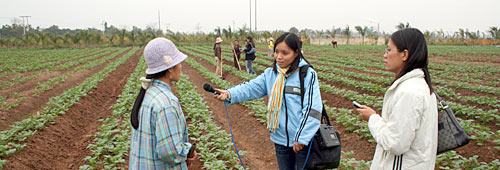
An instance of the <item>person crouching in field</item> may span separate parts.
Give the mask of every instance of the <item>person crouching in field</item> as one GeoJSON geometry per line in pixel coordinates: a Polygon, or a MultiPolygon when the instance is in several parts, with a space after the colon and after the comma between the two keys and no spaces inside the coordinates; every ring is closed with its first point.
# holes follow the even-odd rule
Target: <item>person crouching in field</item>
{"type": "Polygon", "coordinates": [[[399,169],[410,170],[431,170],[435,168],[438,138],[438,114],[436,97],[434,94],[428,69],[428,55],[426,43],[424,36],[418,29],[410,28],[398,31],[392,34],[384,56],[385,64],[385,69],[395,73],[395,79],[385,94],[383,102],[382,114],[378,115],[372,108],[363,105],[357,111],[361,113],[363,120],[368,121],[368,127],[377,144],[370,170],[377,170],[399,169]]]}
{"type": "Polygon", "coordinates": [[[219,37],[218,36],[214,45],[214,53],[217,65],[216,68],[216,74],[222,79],[223,79],[222,72],[222,57],[221,42],[223,42],[223,40],[219,37]]]}
{"type": "Polygon", "coordinates": [[[301,103],[299,72],[299,68],[309,64],[301,53],[299,37],[292,33],[285,33],[276,40],[274,48],[274,63],[272,68],[268,68],[261,74],[251,81],[242,83],[227,90],[216,89],[221,95],[214,95],[215,99],[222,100],[229,99],[231,104],[257,99],[268,96],[268,106],[267,127],[271,133],[270,137],[271,141],[275,143],[275,148],[278,164],[280,170],[293,170],[302,168],[306,158],[308,149],[308,144],[319,128],[322,108],[322,104],[317,74],[313,68],[308,69],[307,73],[304,79],[304,94],[303,106],[301,103]]]}
{"type": "Polygon", "coordinates": [[[155,38],[146,45],[144,51],[144,58],[147,65],[146,77],[141,78],[142,86],[134,105],[131,117],[132,127],[129,160],[129,169],[170,169],[183,170],[187,169],[187,164],[195,158],[188,158],[188,154],[192,145],[188,140],[188,130],[182,109],[178,99],[173,93],[174,89],[173,82],[179,81],[182,67],[181,63],[188,57],[185,54],[181,53],[170,40],[163,38],[155,38]]]}

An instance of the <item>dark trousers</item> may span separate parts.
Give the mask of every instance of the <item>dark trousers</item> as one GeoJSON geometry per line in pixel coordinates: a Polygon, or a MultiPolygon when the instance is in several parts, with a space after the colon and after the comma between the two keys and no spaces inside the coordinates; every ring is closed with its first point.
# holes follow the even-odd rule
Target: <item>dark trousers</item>
{"type": "Polygon", "coordinates": [[[296,153],[293,151],[293,147],[288,147],[276,144],[275,143],[275,147],[276,155],[279,167],[280,170],[302,170],[304,163],[305,160],[307,156],[308,146],[304,146],[303,149],[296,153]]]}
{"type": "Polygon", "coordinates": [[[233,56],[234,58],[234,65],[236,69],[239,69],[238,64],[237,60],[238,61],[240,61],[240,55],[236,55],[238,56],[233,56]]]}

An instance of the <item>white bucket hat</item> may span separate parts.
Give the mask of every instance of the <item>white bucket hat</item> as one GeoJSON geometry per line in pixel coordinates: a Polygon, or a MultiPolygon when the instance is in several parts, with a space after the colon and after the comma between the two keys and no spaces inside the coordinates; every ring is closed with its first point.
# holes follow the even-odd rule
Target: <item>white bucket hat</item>
{"type": "Polygon", "coordinates": [[[223,41],[219,36],[216,40],[216,44],[217,43],[223,42],[223,41]]]}
{"type": "Polygon", "coordinates": [[[165,38],[159,37],[161,38],[156,38],[148,42],[149,43],[145,46],[144,53],[144,58],[146,63],[148,67],[146,70],[146,74],[154,74],[168,69],[180,63],[185,60],[187,56],[178,50],[173,42],[165,38]]]}

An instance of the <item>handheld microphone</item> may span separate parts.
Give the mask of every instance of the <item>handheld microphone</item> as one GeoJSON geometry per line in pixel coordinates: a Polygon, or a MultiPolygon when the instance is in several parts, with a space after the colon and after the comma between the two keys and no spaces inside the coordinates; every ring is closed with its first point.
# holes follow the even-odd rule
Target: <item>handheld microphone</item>
{"type": "Polygon", "coordinates": [[[221,94],[217,91],[214,91],[216,90],[212,87],[213,86],[207,83],[206,82],[203,86],[203,89],[208,92],[214,93],[215,94],[219,95],[221,94]]]}
{"type": "MultiPolygon", "coordinates": [[[[213,88],[213,86],[207,83],[206,82],[203,86],[203,89],[208,92],[214,93],[215,94],[220,95],[220,93],[213,88]]],[[[230,102],[229,98],[227,98],[223,101],[230,103],[230,102]]]]}

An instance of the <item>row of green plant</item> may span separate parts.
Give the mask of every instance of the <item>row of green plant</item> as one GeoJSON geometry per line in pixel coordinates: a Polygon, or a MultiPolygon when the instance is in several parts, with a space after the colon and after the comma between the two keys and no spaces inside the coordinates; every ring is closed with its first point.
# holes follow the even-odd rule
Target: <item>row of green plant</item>
{"type": "MultiPolygon", "coordinates": [[[[234,86],[226,81],[221,79],[214,73],[209,71],[204,67],[202,65],[191,59],[187,59],[186,62],[194,68],[198,70],[204,77],[211,80],[211,82],[222,88],[224,87],[227,88],[234,86]]],[[[341,162],[340,168],[345,168],[350,169],[354,168],[361,169],[365,169],[369,167],[371,161],[357,160],[352,157],[353,151],[348,152],[341,152],[345,156],[341,162]]],[[[266,119],[265,115],[267,112],[267,107],[260,102],[256,104],[262,104],[260,105],[253,105],[253,103],[249,103],[245,102],[240,104],[244,105],[244,106],[253,110],[252,115],[256,116],[257,120],[264,124],[266,119]]],[[[250,77],[255,77],[255,75],[246,73],[242,71],[238,71],[232,66],[223,65],[225,71],[232,74],[231,72],[237,72],[245,74],[248,76],[241,79],[247,79],[250,77]]],[[[194,53],[186,49],[181,49],[191,56],[202,57],[200,54],[194,53]]],[[[210,63],[214,65],[216,63],[210,63]]],[[[213,61],[215,60],[210,60],[213,61]]]]}
{"type": "MultiPolygon", "coordinates": [[[[187,116],[187,118],[190,122],[189,129],[193,142],[197,143],[200,160],[203,161],[203,168],[208,169],[236,169],[243,170],[244,168],[240,164],[236,153],[232,150],[233,144],[231,140],[231,134],[227,133],[224,129],[215,124],[212,117],[213,113],[206,104],[204,99],[196,90],[190,81],[188,76],[183,75],[181,80],[175,84],[177,89],[178,88],[181,104],[187,116]]],[[[239,150],[239,155],[246,155],[247,151],[239,150]]],[[[210,81],[219,80],[218,77],[212,77],[210,81]]]]}
{"type": "MultiPolygon", "coordinates": [[[[462,64],[451,62],[441,62],[441,60],[433,61],[432,59],[428,66],[432,72],[434,78],[453,80],[464,83],[464,81],[467,82],[481,83],[484,78],[486,77],[486,84],[492,85],[496,85],[500,82],[496,77],[500,71],[500,68],[495,67],[494,65],[474,64],[462,64]],[[491,77],[482,76],[482,75],[487,75],[491,77]],[[460,73],[457,77],[456,73],[460,73]]],[[[331,62],[343,62],[349,64],[362,64],[362,66],[371,68],[375,68],[380,70],[384,70],[384,66],[381,64],[372,64],[375,63],[383,63],[383,57],[373,57],[374,55],[369,53],[367,54],[360,54],[356,51],[357,52],[349,51],[340,51],[337,49],[330,49],[323,47],[324,48],[312,49],[306,52],[306,56],[312,55],[313,56],[322,56],[334,60],[331,62]],[[330,56],[338,56],[334,58],[330,56]]],[[[384,53],[382,51],[381,55],[384,53]]]]}
{"type": "Polygon", "coordinates": [[[83,159],[87,164],[80,166],[80,169],[97,169],[101,168],[108,169],[124,169],[119,167],[120,164],[126,164],[126,156],[128,155],[130,146],[130,123],[128,122],[135,98],[140,87],[140,82],[139,77],[144,74],[146,67],[143,57],[142,57],[132,73],[127,80],[127,82],[124,86],[120,95],[115,104],[111,107],[112,111],[112,115],[104,119],[100,119],[102,125],[98,127],[98,131],[91,135],[93,142],[86,147],[91,150],[92,155],[88,156],[83,159]]]}
{"type": "MultiPolygon", "coordinates": [[[[322,91],[330,92],[330,93],[344,97],[352,101],[362,101],[366,105],[373,106],[379,109],[382,107],[382,103],[383,99],[378,96],[373,96],[365,94],[360,95],[358,92],[344,89],[329,85],[323,82],[320,82],[320,87],[322,91]]],[[[470,123],[474,120],[465,120],[460,122],[467,127],[464,127],[468,133],[473,133],[478,135],[476,136],[471,134],[471,138],[478,140],[477,145],[483,145],[483,142],[489,139],[494,139],[500,137],[500,132],[491,132],[489,127],[483,126],[479,124],[470,123]]],[[[210,62],[211,60],[214,66],[215,61],[209,57],[205,56],[206,57],[200,56],[210,62]]],[[[231,69],[231,67],[227,67],[227,69],[231,69]]],[[[497,142],[497,145],[500,145],[500,143],[497,142]]],[[[366,134],[362,134],[363,137],[366,134]]],[[[253,64],[256,65],[258,64],[253,64]]],[[[364,131],[367,132],[369,131],[364,131]]]]}
{"type": "MultiPolygon", "coordinates": [[[[366,124],[366,122],[362,121],[357,114],[352,113],[352,110],[340,108],[331,108],[327,107],[330,113],[335,113],[334,117],[337,123],[340,123],[345,126],[348,131],[356,132],[361,135],[359,137],[368,139],[368,141],[372,142],[374,141],[370,134],[366,124]]],[[[350,100],[357,100],[371,98],[373,102],[378,101],[383,101],[379,97],[373,98],[373,96],[361,95],[355,93],[357,92],[341,89],[335,89],[335,87],[330,86],[321,84],[322,91],[333,92],[337,95],[341,95],[350,96],[350,100]]],[[[442,161],[454,162],[456,164],[460,162],[468,162],[475,161],[479,165],[489,165],[486,163],[477,161],[477,157],[465,158],[459,155],[455,154],[455,157],[447,156],[442,156],[439,158],[441,162],[442,161]]],[[[452,166],[454,165],[439,165],[442,167],[452,166]]],[[[461,122],[464,127],[464,121],[461,121],[461,122]]],[[[382,103],[378,102],[380,106],[380,108],[382,103]]],[[[466,131],[471,131],[470,129],[466,131]]],[[[496,135],[498,136],[498,131],[496,135]]],[[[233,69],[235,68],[229,67],[233,69]]]]}
{"type": "MultiPolygon", "coordinates": [[[[337,74],[335,76],[339,74],[344,76],[353,77],[359,79],[367,80],[382,85],[389,85],[393,79],[388,77],[382,76],[376,77],[378,76],[372,76],[368,74],[364,74],[355,72],[347,71],[340,68],[344,68],[348,67],[344,64],[336,63],[329,63],[328,66],[320,65],[315,65],[315,69],[322,71],[326,71],[337,74]]],[[[446,89],[445,94],[441,94],[445,97],[449,97],[452,99],[459,100],[465,103],[470,102],[483,105],[487,105],[494,108],[500,108],[500,101],[496,97],[480,96],[463,96],[454,92],[455,91],[446,86],[446,82],[439,82],[440,86],[435,85],[436,88],[446,89]]],[[[372,87],[372,84],[368,84],[366,88],[370,87],[370,89],[374,89],[376,90],[371,92],[385,92],[387,88],[380,87],[382,86],[376,85],[379,87],[372,87]]],[[[316,60],[318,59],[310,59],[308,60],[314,63],[321,63],[322,59],[316,60]]],[[[435,84],[437,80],[432,79],[435,84]]],[[[349,67],[353,69],[355,68],[349,67]]]]}
{"type": "Polygon", "coordinates": [[[91,69],[102,64],[107,61],[114,58],[129,49],[125,48],[124,48],[120,50],[111,55],[104,57],[98,55],[92,58],[103,57],[99,59],[85,63],[84,62],[89,58],[82,58],[84,64],[74,68],[72,70],[41,82],[37,82],[33,90],[32,89],[33,93],[32,96],[25,96],[15,100],[14,101],[9,103],[7,102],[3,102],[0,106],[0,110],[7,111],[18,106],[19,104],[20,103],[29,98],[38,96],[39,95],[44,92],[53,88],[57,85],[65,81],[73,75],[74,73],[83,69],[91,69]]]}
{"type": "MultiPolygon", "coordinates": [[[[30,65],[34,67],[24,69],[23,72],[33,69],[35,67],[41,70],[36,71],[31,74],[23,76],[17,76],[13,77],[9,80],[1,81],[0,84],[0,90],[9,88],[14,86],[25,82],[29,80],[37,78],[40,75],[47,74],[54,71],[59,70],[65,69],[84,62],[84,61],[94,59],[100,55],[96,55],[102,52],[107,52],[111,50],[109,49],[105,50],[101,50],[92,52],[85,54],[80,54],[76,55],[72,54],[53,56],[52,57],[56,59],[65,59],[61,60],[50,62],[49,61],[50,65],[45,64],[47,63],[42,63],[38,61],[33,61],[37,63],[24,63],[21,65],[30,65]],[[44,64],[45,68],[39,66],[44,64]],[[70,61],[77,59],[79,61],[70,61]],[[88,55],[90,57],[84,57],[88,55]]],[[[19,64],[8,63],[10,64],[5,63],[5,65],[9,65],[14,66],[19,64]]],[[[10,73],[5,72],[9,75],[10,73]]]]}
{"type": "MultiPolygon", "coordinates": [[[[457,94],[450,88],[435,85],[436,90],[444,97],[448,97],[453,100],[457,100],[464,103],[471,102],[478,104],[489,106],[496,109],[484,110],[474,106],[466,105],[450,101],[448,101],[449,105],[453,107],[456,114],[463,115],[486,122],[495,121],[498,125],[500,121],[500,115],[497,114],[500,102],[496,97],[480,96],[464,96],[457,94]]],[[[363,74],[320,65],[315,65],[316,70],[332,72],[336,74],[326,73],[318,73],[319,77],[325,80],[341,83],[344,85],[355,87],[362,90],[372,92],[381,95],[386,92],[387,86],[385,89],[379,85],[368,82],[359,81],[355,81],[343,76],[354,77],[360,79],[368,80],[383,84],[389,84],[392,80],[388,78],[371,76],[368,74],[363,74]]],[[[268,61],[256,60],[256,63],[262,63],[266,64],[271,62],[272,58],[265,56],[261,56],[268,61]]],[[[337,63],[331,63],[330,65],[342,68],[344,65],[337,63]]],[[[322,60],[310,59],[308,60],[314,63],[319,63],[322,60]]]]}
{"type": "MultiPolygon", "coordinates": [[[[176,83],[176,87],[180,100],[182,106],[187,118],[190,122],[189,127],[190,137],[192,141],[198,143],[198,154],[200,158],[204,163],[203,167],[207,169],[227,169],[234,166],[238,169],[243,169],[238,163],[233,151],[226,149],[232,147],[230,136],[213,122],[211,117],[212,113],[208,109],[203,99],[196,91],[186,75],[182,75],[181,80],[176,83]]],[[[114,106],[112,107],[114,115],[103,120],[103,124],[99,129],[100,131],[92,135],[95,143],[88,146],[94,154],[85,158],[87,164],[80,167],[80,169],[96,169],[100,167],[107,169],[111,169],[115,168],[120,169],[119,164],[125,163],[124,155],[125,157],[129,151],[130,131],[129,116],[136,94],[138,88],[140,88],[140,83],[138,77],[143,74],[145,68],[144,60],[141,60],[138,66],[127,82],[122,93],[114,106]]],[[[244,155],[244,151],[239,152],[244,155]]]]}
{"type": "MultiPolygon", "coordinates": [[[[18,57],[13,57],[9,56],[3,57],[5,60],[1,61],[2,65],[0,69],[1,72],[0,77],[3,77],[17,73],[22,73],[30,71],[35,70],[46,68],[54,67],[63,62],[73,60],[79,58],[88,54],[89,49],[85,49],[71,50],[63,49],[65,50],[53,50],[52,52],[43,54],[29,53],[31,54],[16,56],[18,57]]],[[[13,53],[18,53],[17,50],[12,50],[13,53]]],[[[23,53],[22,49],[20,52],[23,53]]],[[[9,53],[6,54],[9,55],[9,53]]]]}
{"type": "MultiPolygon", "coordinates": [[[[106,54],[102,54],[102,56],[98,56],[90,58],[82,58],[81,63],[85,63],[84,64],[76,67],[69,71],[51,78],[45,81],[37,83],[35,89],[33,89],[34,94],[33,95],[33,96],[37,96],[42,93],[46,91],[51,89],[57,85],[63,82],[67,79],[71,77],[75,73],[79,71],[84,69],[89,70],[106,62],[125,52],[126,51],[132,49],[130,48],[123,48],[107,56],[103,56],[106,54]],[[88,61],[88,60],[97,58],[100,57],[99,59],[91,61],[88,61]]],[[[137,47],[136,50],[138,50],[137,47]]],[[[131,51],[134,52],[136,51],[131,51]]]]}
{"type": "MultiPolygon", "coordinates": [[[[26,143],[23,143],[26,139],[32,136],[40,130],[44,128],[46,124],[53,124],[56,117],[63,114],[74,104],[78,102],[81,97],[86,96],[91,89],[96,88],[98,83],[108,76],[115,69],[133,55],[132,51],[137,51],[132,49],[131,51],[112,63],[108,64],[108,66],[99,72],[88,78],[82,83],[75,87],[69,89],[62,93],[61,95],[50,98],[49,101],[37,115],[30,115],[28,118],[13,124],[10,129],[0,132],[0,159],[4,158],[12,154],[26,146],[26,143]]],[[[0,167],[6,162],[4,160],[0,162],[0,167]]]]}
{"type": "MultiPolygon", "coordinates": [[[[379,85],[368,82],[360,81],[353,80],[347,77],[354,77],[362,79],[374,79],[371,75],[345,71],[340,69],[336,69],[329,67],[319,65],[314,67],[320,71],[325,71],[337,73],[337,74],[318,72],[318,76],[324,80],[336,83],[340,83],[344,85],[354,87],[366,91],[381,95],[388,89],[384,88],[379,85]]],[[[485,111],[474,106],[464,105],[454,102],[448,101],[449,105],[454,108],[454,110],[457,115],[463,115],[468,117],[473,118],[486,122],[495,121],[498,125],[500,122],[500,115],[497,115],[498,109],[488,110],[485,111]]],[[[484,99],[493,99],[488,97],[481,97],[479,96],[473,97],[462,96],[453,98],[454,99],[462,100],[463,102],[472,101],[484,101],[484,99]]],[[[265,64],[272,63],[266,59],[272,59],[271,58],[261,54],[259,56],[267,60],[256,60],[255,59],[255,63],[265,64]]],[[[490,106],[497,107],[499,102],[495,99],[489,101],[490,106]]],[[[208,51],[199,48],[197,49],[192,49],[204,54],[210,55],[208,51]]],[[[388,79],[379,77],[376,81],[383,81],[388,84],[392,80],[388,79]]],[[[452,96],[449,91],[453,92],[454,91],[445,88],[441,88],[446,90],[444,96],[452,96]]],[[[255,64],[256,70],[260,70],[259,65],[255,64]]],[[[320,61],[312,60],[310,61],[314,63],[320,61]]],[[[223,59],[229,60],[227,57],[223,59]]],[[[459,95],[453,94],[457,97],[459,95]]]]}

